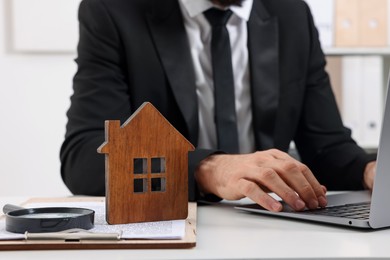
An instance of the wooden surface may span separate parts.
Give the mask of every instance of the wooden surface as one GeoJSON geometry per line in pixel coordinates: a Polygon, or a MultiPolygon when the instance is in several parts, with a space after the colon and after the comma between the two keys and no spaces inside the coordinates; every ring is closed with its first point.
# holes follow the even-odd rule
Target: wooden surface
{"type": "MultiPolygon", "coordinates": [[[[180,240],[147,240],[143,239],[125,240],[111,241],[113,240],[99,240],[101,241],[93,240],[87,240],[75,242],[66,242],[62,240],[40,241],[15,240],[9,241],[0,241],[0,250],[42,250],[75,249],[178,249],[191,248],[196,246],[197,207],[196,203],[188,203],[188,216],[186,220],[186,226],[185,237],[180,240]]],[[[32,203],[55,202],[73,202],[86,201],[84,202],[104,201],[104,198],[100,197],[73,197],[69,198],[37,198],[29,200],[22,204],[32,203]]]]}
{"type": "Polygon", "coordinates": [[[182,219],[187,218],[188,190],[188,151],[193,150],[193,145],[182,136],[163,116],[151,103],[144,103],[121,127],[119,121],[106,121],[106,141],[97,151],[106,155],[106,198],[107,222],[111,224],[120,224],[155,221],[182,219]],[[160,170],[153,170],[152,161],[157,159],[164,162],[160,170]],[[135,186],[136,181],[145,182],[144,191],[136,193],[135,186]],[[163,181],[163,190],[153,190],[152,181],[163,181]],[[135,160],[144,160],[140,167],[136,167],[135,160]]]}

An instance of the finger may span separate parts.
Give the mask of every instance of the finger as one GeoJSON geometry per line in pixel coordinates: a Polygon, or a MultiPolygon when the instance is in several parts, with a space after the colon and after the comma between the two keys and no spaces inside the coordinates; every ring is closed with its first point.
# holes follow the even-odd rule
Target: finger
{"type": "Polygon", "coordinates": [[[238,182],[238,188],[241,193],[245,196],[251,199],[256,203],[268,210],[272,211],[277,212],[282,210],[282,204],[270,196],[265,192],[255,183],[251,181],[244,179],[240,179],[238,182]]]}
{"type": "Polygon", "coordinates": [[[275,193],[285,201],[289,205],[295,210],[299,211],[304,209],[306,205],[293,189],[289,186],[286,183],[272,168],[259,167],[259,172],[256,176],[255,181],[258,185],[261,185],[266,187],[271,191],[275,193]]]}
{"type": "Polygon", "coordinates": [[[268,165],[275,169],[281,176],[287,184],[293,188],[305,202],[308,208],[313,209],[317,208],[318,206],[323,207],[327,206],[327,201],[324,190],[323,186],[321,186],[308,167],[300,162],[291,157],[287,154],[280,151],[274,149],[271,152],[276,159],[276,156],[278,160],[272,161],[272,165],[268,165]]]}
{"type": "MultiPolygon", "coordinates": [[[[293,160],[278,160],[274,165],[275,170],[286,183],[289,186],[299,195],[305,203],[307,207],[311,209],[315,209],[319,207],[319,202],[316,194],[314,190],[315,189],[306,177],[306,176],[302,171],[303,169],[298,162],[296,162],[293,160]]],[[[321,188],[319,184],[318,182],[318,188],[321,188]]]]}
{"type": "Polygon", "coordinates": [[[300,167],[304,176],[310,184],[313,189],[318,201],[318,203],[320,207],[324,207],[327,205],[326,192],[326,187],[320,184],[311,171],[306,165],[302,164],[301,163],[300,167]]]}

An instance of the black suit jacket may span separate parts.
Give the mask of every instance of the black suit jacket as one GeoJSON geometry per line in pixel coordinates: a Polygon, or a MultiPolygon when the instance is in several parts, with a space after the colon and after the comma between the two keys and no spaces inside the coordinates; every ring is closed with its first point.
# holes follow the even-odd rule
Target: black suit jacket
{"type": "MultiPolygon", "coordinates": [[[[198,137],[198,109],[195,88],[195,79],[188,41],[180,9],[177,0],[84,0],[79,9],[80,31],[77,62],[78,70],[74,78],[74,93],[71,99],[71,106],[67,114],[68,118],[66,137],[61,150],[62,178],[71,191],[76,194],[104,195],[104,156],[96,153],[96,149],[104,140],[104,120],[120,119],[123,123],[144,101],[149,101],[185,136],[196,146],[198,137]]],[[[324,69],[325,61],[309,9],[302,0],[255,0],[248,24],[248,43],[250,66],[253,122],[257,150],[273,148],[287,151],[293,139],[303,162],[309,166],[320,181],[331,189],[362,189],[362,176],[365,165],[371,158],[350,138],[350,131],[343,126],[331,89],[328,76],[324,69]]],[[[192,175],[199,160],[216,151],[197,150],[190,155],[189,178],[190,200],[196,199],[196,185],[192,175]]]]}

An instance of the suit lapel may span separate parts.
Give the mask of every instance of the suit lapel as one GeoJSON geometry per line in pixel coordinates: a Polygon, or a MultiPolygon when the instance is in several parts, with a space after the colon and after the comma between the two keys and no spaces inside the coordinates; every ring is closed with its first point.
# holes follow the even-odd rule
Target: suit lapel
{"type": "Polygon", "coordinates": [[[258,149],[268,149],[274,147],[275,142],[274,138],[276,114],[279,100],[279,54],[278,49],[279,45],[278,40],[278,21],[276,17],[270,16],[260,0],[254,0],[250,18],[248,22],[248,48],[250,60],[251,87],[252,91],[253,122],[255,131],[256,145],[258,149]]]}
{"type": "Polygon", "coordinates": [[[159,55],[174,96],[188,127],[189,135],[189,139],[193,144],[197,144],[198,134],[198,110],[194,72],[187,35],[184,26],[181,11],[177,0],[165,0],[163,1],[154,1],[153,10],[147,16],[148,24],[159,55]]]}

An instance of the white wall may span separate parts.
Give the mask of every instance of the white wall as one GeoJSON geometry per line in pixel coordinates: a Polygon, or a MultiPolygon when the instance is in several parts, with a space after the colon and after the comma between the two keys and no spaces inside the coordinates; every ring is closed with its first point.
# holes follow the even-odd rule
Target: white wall
{"type": "Polygon", "coordinates": [[[16,52],[12,50],[12,26],[9,9],[12,0],[0,0],[0,134],[1,139],[0,158],[0,196],[61,196],[70,194],[61,179],[60,174],[59,150],[65,133],[66,113],[70,103],[69,98],[72,92],[72,78],[77,67],[74,62],[75,52],[63,53],[28,53],[16,52]]]}

